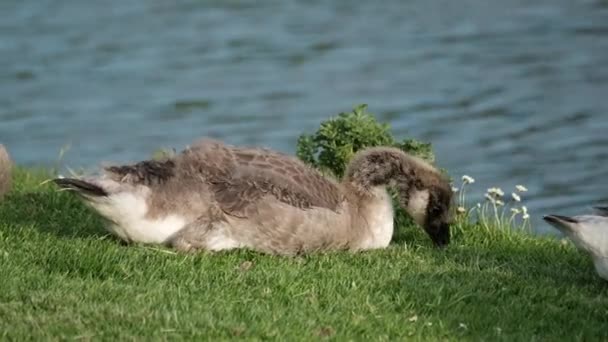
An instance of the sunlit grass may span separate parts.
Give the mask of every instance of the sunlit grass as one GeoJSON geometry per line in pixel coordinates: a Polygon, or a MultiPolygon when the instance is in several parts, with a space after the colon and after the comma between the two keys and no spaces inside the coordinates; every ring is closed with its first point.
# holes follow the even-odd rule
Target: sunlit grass
{"type": "Polygon", "coordinates": [[[408,229],[386,249],[355,254],[339,252],[292,258],[268,256],[248,251],[237,251],[214,254],[184,255],[161,247],[125,245],[107,234],[100,218],[69,193],[59,192],[51,183],[43,183],[49,176],[43,171],[20,170],[15,172],[15,188],[0,205],[0,340],[39,340],[62,339],[107,340],[113,339],[164,340],[175,339],[224,340],[229,339],[314,340],[325,338],[340,340],[550,340],[573,339],[599,340],[608,338],[608,285],[595,274],[590,261],[570,245],[544,237],[536,237],[520,230],[493,229],[494,209],[488,204],[487,225],[461,222],[448,248],[436,249],[420,229],[408,229]]]}

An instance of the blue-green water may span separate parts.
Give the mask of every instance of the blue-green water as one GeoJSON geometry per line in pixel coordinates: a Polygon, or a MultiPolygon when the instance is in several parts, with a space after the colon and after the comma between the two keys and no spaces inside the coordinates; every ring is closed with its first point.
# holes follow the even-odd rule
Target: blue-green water
{"type": "Polygon", "coordinates": [[[0,142],[6,144],[17,162],[27,165],[55,163],[62,148],[70,145],[61,162],[71,167],[90,166],[102,161],[125,162],[147,157],[158,147],[182,147],[199,136],[214,136],[236,144],[262,145],[293,153],[298,134],[313,131],[323,119],[365,102],[380,120],[390,123],[398,137],[410,136],[434,143],[439,163],[457,177],[465,173],[475,177],[478,197],[489,186],[502,186],[506,191],[519,182],[528,186],[527,203],[536,221],[545,212],[577,213],[588,209],[591,204],[608,199],[608,9],[607,1],[554,0],[528,1],[469,0],[356,2],[352,1],[160,1],[2,0],[0,8],[0,142]]]}

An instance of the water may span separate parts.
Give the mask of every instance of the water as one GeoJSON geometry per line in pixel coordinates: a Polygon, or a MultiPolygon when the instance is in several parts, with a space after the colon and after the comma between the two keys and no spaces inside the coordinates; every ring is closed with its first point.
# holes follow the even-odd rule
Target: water
{"type": "Polygon", "coordinates": [[[160,146],[181,148],[199,136],[213,136],[235,144],[264,145],[293,154],[298,134],[315,130],[321,120],[365,102],[380,120],[391,123],[396,137],[413,137],[434,143],[438,162],[456,177],[466,173],[476,178],[475,197],[479,197],[488,186],[500,186],[507,190],[520,183],[529,186],[526,201],[540,232],[546,229],[539,216],[550,211],[570,214],[588,210],[590,205],[608,199],[608,2],[569,0],[515,1],[479,0],[427,2],[423,0],[371,2],[333,1],[156,1],[2,0],[0,10],[0,142],[5,143],[18,163],[25,165],[53,165],[64,147],[62,166],[92,166],[101,161],[125,162],[147,157],[160,146]]]}

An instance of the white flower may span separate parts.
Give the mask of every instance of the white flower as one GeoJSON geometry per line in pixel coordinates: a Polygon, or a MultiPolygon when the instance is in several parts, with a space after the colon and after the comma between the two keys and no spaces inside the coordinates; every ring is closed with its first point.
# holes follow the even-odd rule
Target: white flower
{"type": "Polygon", "coordinates": [[[504,191],[503,193],[502,189],[495,187],[491,188],[490,187],[487,191],[488,194],[493,195],[497,197],[501,197],[504,196],[504,191]]]}
{"type": "Polygon", "coordinates": [[[478,203],[476,204],[477,208],[481,208],[481,203],[478,203]]]}
{"type": "Polygon", "coordinates": [[[495,203],[495,198],[490,195],[491,194],[486,193],[484,196],[486,199],[493,203],[495,203]]]}
{"type": "Polygon", "coordinates": [[[505,203],[504,202],[500,200],[496,200],[496,205],[499,206],[503,206],[505,203]]]}
{"type": "Polygon", "coordinates": [[[462,177],[462,181],[466,184],[471,184],[475,182],[475,179],[467,175],[463,175],[462,177]]]}
{"type": "Polygon", "coordinates": [[[512,208],[509,210],[515,214],[518,214],[522,212],[517,208],[512,208]]]}
{"type": "Polygon", "coordinates": [[[465,213],[466,211],[466,209],[464,207],[460,206],[457,208],[457,212],[461,214],[465,213]]]}
{"type": "Polygon", "coordinates": [[[528,190],[525,186],[521,185],[516,185],[516,190],[520,192],[527,192],[528,190]]]}
{"type": "Polygon", "coordinates": [[[525,220],[529,218],[531,216],[528,213],[527,208],[526,206],[522,206],[522,210],[523,216],[521,217],[525,220]]]}
{"type": "Polygon", "coordinates": [[[452,187],[452,191],[455,193],[457,193],[459,190],[460,189],[456,187],[452,187]]]}
{"type": "Polygon", "coordinates": [[[521,202],[521,198],[518,194],[514,193],[511,194],[514,201],[515,200],[517,202],[521,202]]]}

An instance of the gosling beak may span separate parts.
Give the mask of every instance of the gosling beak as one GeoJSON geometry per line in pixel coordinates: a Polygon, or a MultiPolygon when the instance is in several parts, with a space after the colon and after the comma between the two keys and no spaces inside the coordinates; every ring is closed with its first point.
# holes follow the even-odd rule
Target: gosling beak
{"type": "Polygon", "coordinates": [[[566,230],[570,231],[574,230],[579,221],[571,217],[559,215],[547,215],[542,218],[551,225],[563,232],[566,230]]]}
{"type": "Polygon", "coordinates": [[[434,241],[433,244],[436,248],[441,249],[446,249],[449,244],[449,242],[440,241],[442,242],[440,242],[434,241]]]}

